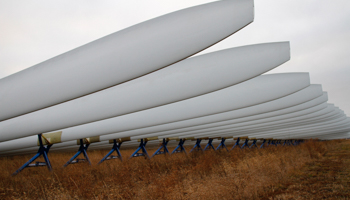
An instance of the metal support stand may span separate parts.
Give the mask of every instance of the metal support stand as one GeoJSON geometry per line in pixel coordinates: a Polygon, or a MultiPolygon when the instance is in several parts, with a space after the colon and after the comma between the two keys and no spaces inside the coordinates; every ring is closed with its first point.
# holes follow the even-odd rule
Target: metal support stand
{"type": "Polygon", "coordinates": [[[255,139],[254,138],[253,142],[249,148],[255,147],[254,146],[258,148],[258,146],[256,144],[257,140],[255,139]]]}
{"type": "Polygon", "coordinates": [[[293,140],[291,140],[291,145],[295,146],[295,141],[296,141],[295,139],[293,143],[293,140]]]}
{"type": "Polygon", "coordinates": [[[249,149],[248,142],[250,140],[246,139],[244,143],[241,147],[242,150],[244,147],[248,147],[249,149]]]}
{"type": "Polygon", "coordinates": [[[262,144],[261,143],[260,149],[263,148],[266,141],[265,138],[262,144]]]}
{"type": "Polygon", "coordinates": [[[183,148],[184,142],[187,140],[185,139],[180,139],[179,142],[178,146],[173,150],[171,154],[185,152],[186,156],[187,154],[187,153],[184,147],[183,148]],[[180,150],[177,149],[181,148],[180,149],[180,150]]]}
{"type": "Polygon", "coordinates": [[[300,141],[299,143],[299,140],[295,140],[294,145],[294,146],[299,145],[300,141]]]}
{"type": "Polygon", "coordinates": [[[150,158],[145,148],[146,144],[147,144],[147,140],[146,139],[144,143],[144,139],[141,139],[140,142],[140,144],[138,148],[130,157],[130,158],[135,157],[144,156],[146,158],[150,159],[150,158]],[[142,151],[142,153],[138,153],[141,149],[142,151]]]}
{"type": "Polygon", "coordinates": [[[42,134],[38,134],[39,145],[39,149],[36,155],[34,156],[27,162],[12,174],[13,176],[16,175],[25,168],[28,167],[32,167],[47,166],[50,172],[52,169],[48,156],[49,149],[53,145],[49,143],[49,142],[42,134]],[[39,157],[42,155],[44,158],[45,162],[37,162],[34,164],[30,164],[34,161],[39,157]],[[46,142],[46,144],[49,144],[46,147],[44,146],[42,140],[42,136],[46,142]]]}
{"type": "Polygon", "coordinates": [[[200,144],[202,139],[197,139],[196,143],[192,149],[191,149],[190,153],[194,150],[200,151],[204,151],[201,146],[200,144]]]}
{"type": "Polygon", "coordinates": [[[113,141],[113,146],[110,152],[105,156],[103,158],[98,164],[100,164],[106,160],[116,159],[119,158],[122,162],[122,157],[119,149],[120,149],[122,142],[118,142],[115,138],[113,141]],[[117,152],[117,156],[110,155],[115,151],[117,152]]]}
{"type": "Polygon", "coordinates": [[[62,167],[66,167],[70,164],[75,164],[81,162],[85,162],[87,161],[91,166],[91,163],[88,157],[87,152],[86,152],[90,144],[87,140],[85,140],[86,144],[84,144],[84,139],[80,139],[80,146],[78,152],[62,167]],[[86,159],[76,159],[82,152],[83,154],[85,158],[86,159]]]}
{"type": "Polygon", "coordinates": [[[282,146],[285,146],[287,141],[288,140],[285,140],[282,146]]]}
{"type": "Polygon", "coordinates": [[[232,148],[230,149],[233,150],[237,145],[240,149],[239,141],[240,143],[240,138],[238,137],[236,142],[232,148]]]}
{"type": "Polygon", "coordinates": [[[271,145],[273,145],[277,146],[276,141],[274,140],[272,140],[271,145]]]}
{"type": "Polygon", "coordinates": [[[266,146],[272,145],[271,144],[271,140],[269,140],[266,146]]]}
{"type": "Polygon", "coordinates": [[[215,151],[216,150],[212,144],[213,139],[211,138],[209,138],[208,144],[205,146],[204,151],[206,150],[210,150],[211,148],[215,151]]]}
{"type": "Polygon", "coordinates": [[[167,145],[169,141],[170,140],[168,140],[164,138],[163,137],[163,141],[161,145],[157,150],[151,157],[151,158],[155,156],[156,155],[164,154],[165,155],[166,153],[170,154],[168,148],[167,149],[167,145]],[[161,150],[164,148],[164,149],[162,152],[161,150]]]}
{"type": "Polygon", "coordinates": [[[287,146],[291,145],[290,144],[290,140],[287,140],[286,143],[287,146]]]}
{"type": "Polygon", "coordinates": [[[228,152],[229,151],[226,146],[225,144],[225,140],[227,139],[223,138],[222,138],[221,142],[216,149],[217,150],[225,148],[228,152]]]}

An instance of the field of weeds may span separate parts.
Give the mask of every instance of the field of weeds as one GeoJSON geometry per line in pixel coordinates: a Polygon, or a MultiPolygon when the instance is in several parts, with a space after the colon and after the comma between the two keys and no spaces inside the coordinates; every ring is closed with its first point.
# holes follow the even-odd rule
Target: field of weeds
{"type": "MultiPolygon", "coordinates": [[[[62,169],[63,164],[75,153],[50,153],[49,155],[54,172],[49,172],[46,167],[26,168],[16,176],[10,176],[14,171],[29,159],[33,155],[4,157],[0,157],[0,199],[129,199],[262,199],[268,199],[280,195],[278,199],[284,199],[283,192],[295,181],[300,181],[292,178],[311,163],[323,159],[327,152],[331,152],[341,144],[350,146],[350,141],[342,140],[322,142],[310,140],[298,146],[272,146],[262,149],[235,149],[229,152],[223,151],[216,151],[196,152],[188,155],[182,154],[175,154],[171,156],[160,155],[148,160],[142,157],[126,159],[122,162],[118,159],[106,161],[100,165],[96,164],[108,151],[87,151],[93,164],[91,167],[86,163],[74,164],[62,169]]],[[[121,150],[122,156],[126,158],[131,155],[132,150],[121,150]]],[[[156,149],[150,149],[149,154],[153,153],[156,149]]]]}

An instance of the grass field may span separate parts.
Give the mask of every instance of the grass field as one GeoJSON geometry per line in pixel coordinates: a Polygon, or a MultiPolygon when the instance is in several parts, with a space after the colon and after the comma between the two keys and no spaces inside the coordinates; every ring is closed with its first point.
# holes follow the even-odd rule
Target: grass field
{"type": "MultiPolygon", "coordinates": [[[[230,152],[222,151],[210,151],[193,153],[188,156],[181,154],[175,154],[171,156],[159,155],[150,160],[139,157],[121,162],[117,159],[104,162],[100,165],[95,165],[108,151],[89,151],[89,157],[94,165],[90,166],[86,163],[75,164],[63,169],[62,165],[75,153],[50,153],[49,156],[54,169],[51,173],[45,168],[26,168],[18,176],[11,177],[12,173],[33,155],[5,157],[0,157],[0,199],[295,199],[350,198],[350,141],[344,140],[321,142],[311,140],[298,146],[270,147],[262,149],[248,149],[244,150],[236,149],[230,152]]],[[[121,150],[122,156],[126,158],[131,155],[132,150],[121,150]]],[[[148,151],[153,154],[155,149],[148,151]]]]}

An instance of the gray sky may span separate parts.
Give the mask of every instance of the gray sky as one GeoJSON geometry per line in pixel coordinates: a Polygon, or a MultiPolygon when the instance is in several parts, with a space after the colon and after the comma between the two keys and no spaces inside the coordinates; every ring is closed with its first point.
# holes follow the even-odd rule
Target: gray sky
{"type": "MultiPolygon", "coordinates": [[[[103,1],[75,0],[62,0],[58,1],[36,0],[29,1],[21,0],[0,0],[0,78],[4,77],[104,36],[140,22],[177,10],[213,1],[211,0],[108,0],[103,1]]],[[[255,19],[253,23],[232,36],[204,51],[200,54],[238,46],[259,43],[285,41],[291,41],[291,60],[269,73],[288,72],[310,72],[311,82],[317,84],[323,84],[323,89],[329,93],[329,101],[344,110],[346,114],[350,114],[350,0],[255,0],[255,19]]]]}

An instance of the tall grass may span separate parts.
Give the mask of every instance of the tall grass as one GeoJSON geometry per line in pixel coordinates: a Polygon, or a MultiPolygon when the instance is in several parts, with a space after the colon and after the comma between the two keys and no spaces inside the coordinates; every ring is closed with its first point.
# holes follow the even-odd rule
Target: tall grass
{"type": "MultiPolygon", "coordinates": [[[[233,199],[260,198],[281,185],[284,181],[286,176],[301,168],[305,163],[323,156],[332,146],[332,142],[320,142],[311,140],[298,146],[270,147],[262,149],[248,149],[244,150],[236,149],[230,152],[218,151],[195,152],[187,156],[183,154],[175,154],[171,156],[159,155],[150,160],[140,158],[125,159],[131,154],[132,150],[121,150],[125,161],[121,162],[117,159],[106,161],[99,165],[95,165],[108,151],[95,151],[87,152],[94,165],[90,166],[86,163],[70,165],[63,170],[62,166],[74,153],[51,153],[49,156],[54,169],[51,173],[45,168],[34,168],[24,169],[18,176],[10,177],[13,172],[32,156],[17,156],[0,158],[0,199],[87,199],[214,199],[233,199]]],[[[155,152],[150,149],[149,153],[155,152]]]]}

